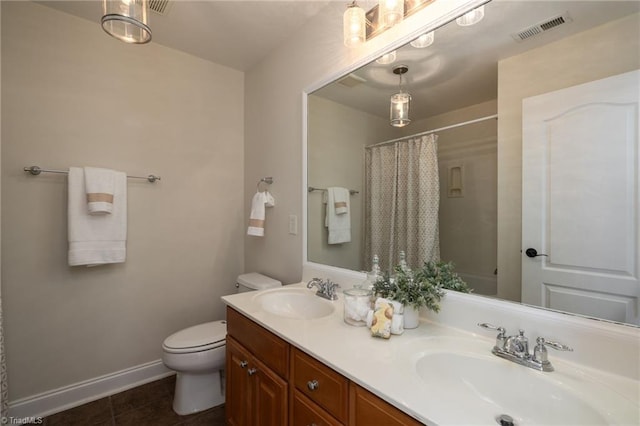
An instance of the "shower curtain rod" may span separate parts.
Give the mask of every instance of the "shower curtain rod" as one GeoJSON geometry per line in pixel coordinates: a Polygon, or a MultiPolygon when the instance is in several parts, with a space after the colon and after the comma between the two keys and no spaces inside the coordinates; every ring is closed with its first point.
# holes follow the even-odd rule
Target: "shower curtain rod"
{"type": "Polygon", "coordinates": [[[493,115],[487,116],[476,119],[463,122],[446,126],[439,128],[430,130],[412,135],[407,136],[371,145],[365,146],[365,150],[374,147],[386,145],[392,143],[406,139],[416,137],[422,136],[441,131],[464,126],[467,125],[492,119],[497,119],[499,115],[495,114],[493,115]]]}

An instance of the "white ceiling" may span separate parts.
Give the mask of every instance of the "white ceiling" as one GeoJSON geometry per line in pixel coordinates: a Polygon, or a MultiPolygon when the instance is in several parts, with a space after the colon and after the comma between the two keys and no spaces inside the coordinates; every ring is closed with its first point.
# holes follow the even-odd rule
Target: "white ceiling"
{"type": "MultiPolygon", "coordinates": [[[[230,1],[210,0],[206,1],[172,0],[164,16],[150,11],[149,24],[152,30],[152,43],[156,43],[189,53],[225,66],[243,71],[247,71],[257,64],[275,48],[281,44],[328,4],[330,0],[301,0],[271,1],[267,0],[249,1],[240,0],[230,1]]],[[[102,0],[68,1],[46,0],[39,3],[76,16],[95,22],[97,31],[102,31],[99,24],[102,13],[102,0]]]]}
{"type": "MultiPolygon", "coordinates": [[[[567,0],[561,1],[539,0],[492,0],[486,7],[485,18],[478,25],[462,28],[451,22],[435,31],[435,43],[426,49],[415,49],[408,45],[398,50],[398,59],[391,65],[370,64],[352,73],[364,79],[366,83],[351,88],[335,83],[316,91],[318,95],[381,117],[388,117],[388,98],[398,90],[398,77],[392,73],[393,67],[403,63],[409,66],[409,71],[403,78],[406,89],[412,94],[412,117],[426,117],[497,98],[497,61],[601,24],[640,11],[640,1],[588,0],[567,0]],[[573,21],[521,42],[514,41],[510,34],[568,11],[573,21]]],[[[350,0],[233,0],[229,1],[211,0],[200,1],[184,0],[172,0],[165,16],[150,12],[150,24],[153,34],[152,42],[168,46],[223,65],[243,71],[249,70],[289,38],[331,1],[344,1],[345,6],[350,0]]],[[[46,0],[38,3],[96,22],[96,31],[101,31],[99,21],[102,15],[102,0],[74,0],[68,1],[46,0]]],[[[378,0],[360,0],[359,4],[367,11],[376,4],[378,0]]],[[[343,16],[337,15],[335,20],[341,20],[343,16]]]]}

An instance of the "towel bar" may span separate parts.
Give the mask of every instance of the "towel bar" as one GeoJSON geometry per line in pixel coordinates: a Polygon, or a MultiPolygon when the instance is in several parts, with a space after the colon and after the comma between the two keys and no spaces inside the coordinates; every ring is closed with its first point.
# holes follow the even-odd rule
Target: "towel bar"
{"type": "MultiPolygon", "coordinates": [[[[318,188],[310,186],[308,188],[308,192],[321,191],[327,191],[327,189],[323,188],[318,188]]],[[[359,194],[359,191],[351,189],[349,189],[349,193],[352,195],[359,194]]]]}
{"type": "Polygon", "coordinates": [[[273,177],[263,177],[258,181],[257,186],[256,185],[258,192],[260,189],[260,184],[264,182],[265,183],[269,185],[270,185],[274,182],[273,177]]]}
{"type": "MultiPolygon", "coordinates": [[[[23,170],[33,175],[38,175],[42,173],[51,173],[68,174],[68,170],[63,170],[43,169],[38,166],[32,166],[28,167],[24,167],[23,170]]],[[[146,177],[138,176],[131,176],[127,175],[127,178],[138,179],[145,179],[152,183],[161,180],[161,177],[156,175],[151,174],[146,177]]]]}

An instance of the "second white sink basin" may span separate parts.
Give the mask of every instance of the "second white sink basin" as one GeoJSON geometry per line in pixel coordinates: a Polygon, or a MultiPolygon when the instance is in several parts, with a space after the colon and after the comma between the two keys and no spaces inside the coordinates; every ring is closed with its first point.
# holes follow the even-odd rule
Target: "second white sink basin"
{"type": "Polygon", "coordinates": [[[539,372],[516,364],[508,365],[508,361],[464,354],[450,353],[431,353],[420,358],[416,364],[416,371],[424,381],[443,383],[442,390],[448,397],[476,402],[465,406],[463,410],[470,414],[472,406],[477,406],[479,413],[483,411],[490,413],[489,418],[484,419],[479,423],[490,424],[497,416],[505,414],[513,418],[515,425],[602,425],[609,424],[608,420],[602,416],[588,404],[572,394],[560,384],[540,375],[549,373],[539,372]]]}
{"type": "Polygon", "coordinates": [[[280,289],[270,290],[256,296],[261,308],[265,311],[278,316],[294,319],[316,319],[325,317],[333,313],[335,308],[333,303],[320,297],[315,295],[315,291],[302,288],[280,289]]]}
{"type": "Polygon", "coordinates": [[[490,353],[490,347],[486,347],[486,341],[480,342],[470,339],[444,338],[435,337],[418,339],[406,348],[413,352],[411,359],[418,377],[428,386],[437,388],[436,399],[428,402],[440,407],[450,406],[447,417],[443,422],[447,424],[485,425],[500,424],[497,418],[504,414],[513,419],[513,425],[593,425],[634,424],[637,420],[637,405],[596,381],[590,380],[586,374],[564,365],[560,366],[553,372],[541,372],[497,357],[490,353]]]}

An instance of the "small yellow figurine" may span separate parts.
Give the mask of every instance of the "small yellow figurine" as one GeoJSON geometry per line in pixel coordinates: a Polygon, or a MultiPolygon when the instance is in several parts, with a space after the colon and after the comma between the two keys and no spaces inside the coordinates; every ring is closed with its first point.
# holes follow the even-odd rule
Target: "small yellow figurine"
{"type": "Polygon", "coordinates": [[[378,301],[376,304],[376,309],[373,318],[371,328],[371,335],[374,337],[381,337],[387,339],[391,336],[391,326],[393,315],[393,305],[385,301],[385,302],[378,301]]]}

